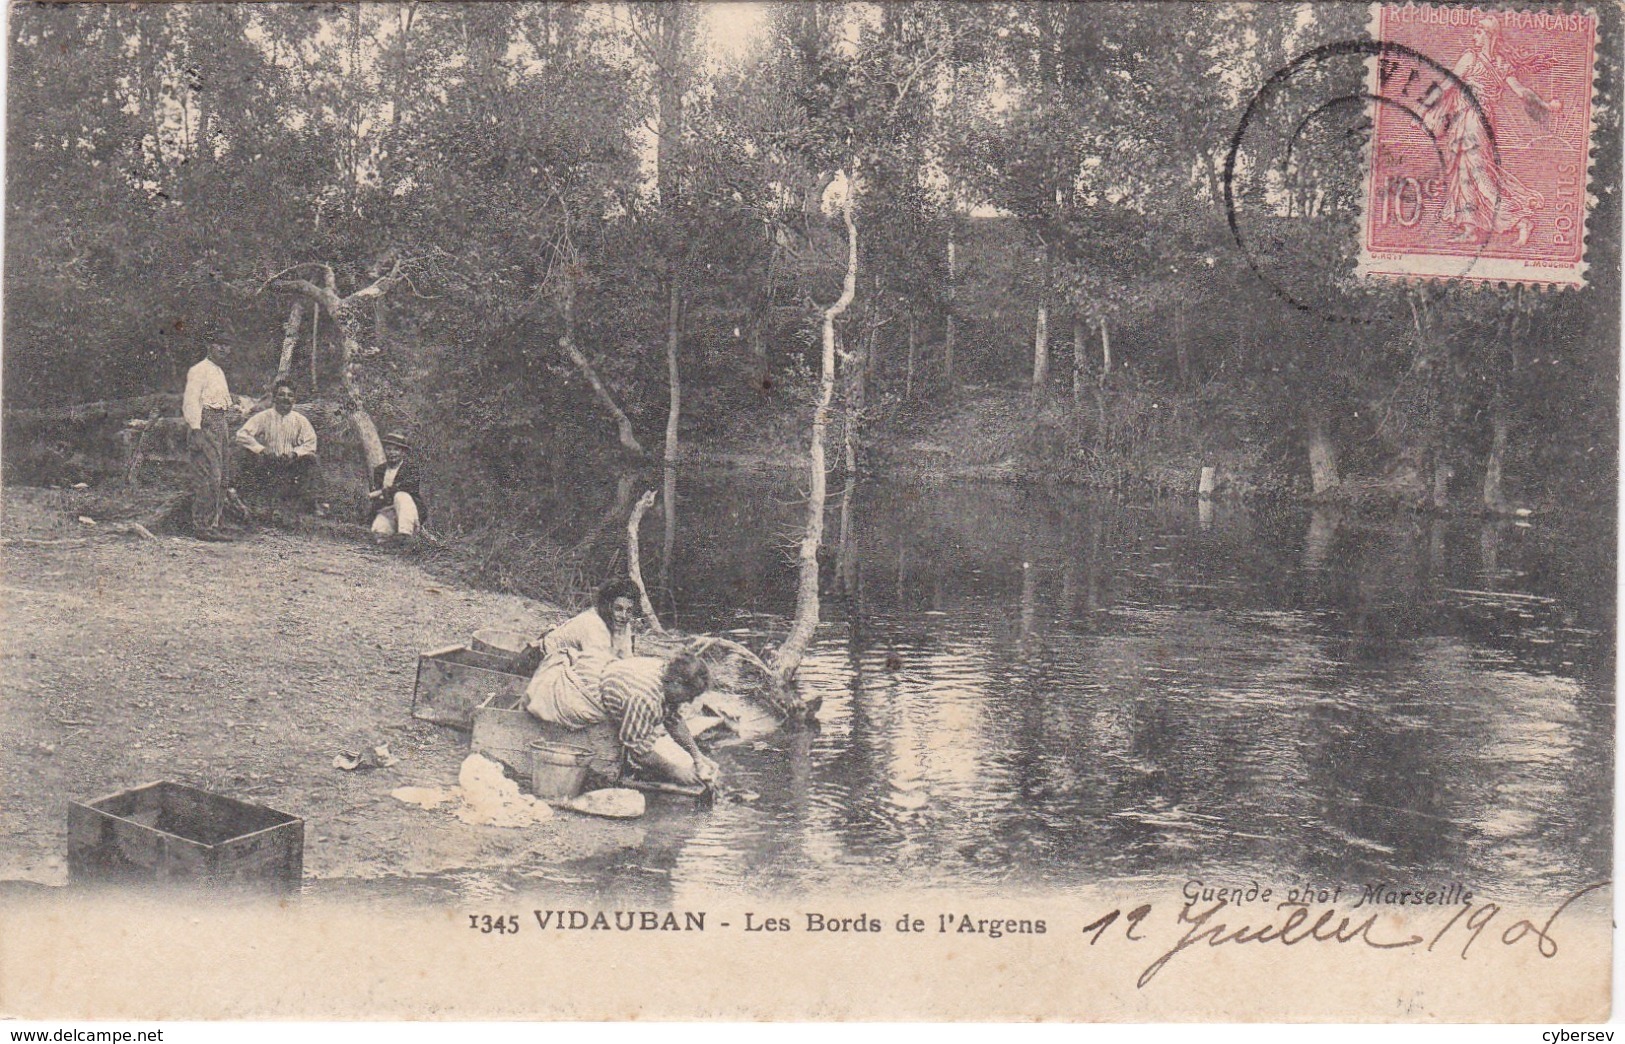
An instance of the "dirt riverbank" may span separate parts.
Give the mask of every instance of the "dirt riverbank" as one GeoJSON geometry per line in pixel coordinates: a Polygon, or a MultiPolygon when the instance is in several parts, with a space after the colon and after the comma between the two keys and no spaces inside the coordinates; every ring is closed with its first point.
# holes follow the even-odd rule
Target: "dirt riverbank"
{"type": "Polygon", "coordinates": [[[564,614],[537,601],[456,587],[400,555],[374,549],[366,542],[263,529],[233,543],[209,544],[171,535],[149,540],[78,520],[95,502],[71,490],[6,488],[0,527],[5,544],[0,644],[0,741],[8,754],[0,763],[0,880],[54,886],[66,883],[66,803],[161,779],[175,780],[270,806],[306,819],[305,881],[402,877],[517,864],[570,862],[635,844],[639,833],[630,825],[561,814],[546,825],[520,830],[465,825],[448,813],[407,806],[389,796],[395,787],[452,785],[467,748],[467,734],[414,720],[409,714],[418,652],[464,640],[477,628],[491,626],[537,633],[564,614]],[[346,773],[333,767],[335,752],[386,744],[398,765],[346,773]]]}

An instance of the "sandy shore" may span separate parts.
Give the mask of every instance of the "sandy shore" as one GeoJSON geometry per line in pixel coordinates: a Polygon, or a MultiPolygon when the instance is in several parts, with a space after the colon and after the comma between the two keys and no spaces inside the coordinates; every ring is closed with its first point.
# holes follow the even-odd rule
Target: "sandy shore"
{"type": "Polygon", "coordinates": [[[233,543],[209,544],[171,535],[148,540],[78,521],[92,502],[72,491],[10,488],[4,498],[3,616],[0,620],[0,742],[8,754],[0,762],[0,881],[66,884],[66,804],[159,779],[175,780],[276,808],[306,820],[304,879],[332,883],[575,860],[636,844],[637,832],[631,825],[559,814],[550,824],[519,830],[465,825],[445,811],[414,808],[389,797],[395,787],[453,785],[469,741],[466,733],[413,720],[410,711],[418,652],[460,641],[487,625],[537,633],[564,614],[530,599],[454,587],[400,554],[374,550],[358,535],[354,542],[266,529],[233,543]],[[399,764],[348,773],[332,767],[338,749],[368,749],[386,742],[399,764]]]}

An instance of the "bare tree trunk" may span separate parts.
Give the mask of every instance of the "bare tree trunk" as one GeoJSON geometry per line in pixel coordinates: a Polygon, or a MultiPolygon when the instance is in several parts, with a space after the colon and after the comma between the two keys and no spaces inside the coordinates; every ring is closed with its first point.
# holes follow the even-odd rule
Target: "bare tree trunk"
{"type": "Polygon", "coordinates": [[[312,314],[312,327],[309,364],[310,374],[310,396],[314,399],[317,393],[318,371],[318,351],[321,308],[315,307],[312,314]]]}
{"type": "Polygon", "coordinates": [[[284,325],[281,353],[276,373],[277,380],[282,380],[291,377],[293,358],[302,318],[302,301],[296,298],[290,305],[288,317],[284,325]]]}
{"type": "Polygon", "coordinates": [[[341,383],[346,408],[353,426],[362,444],[369,470],[386,461],[384,450],[373,420],[364,405],[359,386],[355,380],[354,361],[359,345],[353,329],[353,319],[342,314],[337,319],[342,338],[341,359],[341,383]]]}
{"type": "Polygon", "coordinates": [[[796,614],[791,630],[772,658],[772,667],[781,684],[787,683],[797,669],[820,620],[818,553],[822,545],[826,492],[825,449],[824,445],[835,381],[835,321],[849,306],[855,294],[858,257],[858,231],[853,219],[850,188],[842,205],[842,217],[848,233],[848,257],[841,296],[823,313],[821,370],[818,399],[815,404],[809,448],[809,493],[805,531],[799,547],[799,571],[796,614]]]}
{"type": "Polygon", "coordinates": [[[1500,520],[1484,519],[1480,525],[1480,568],[1485,577],[1486,584],[1492,591],[1495,587],[1495,576],[1499,571],[1498,555],[1500,520]]]}
{"type": "Polygon", "coordinates": [[[1492,436],[1485,468],[1482,496],[1483,507],[1488,511],[1500,514],[1509,511],[1503,488],[1503,469],[1509,434],[1509,424],[1504,401],[1498,392],[1492,399],[1490,410],[1492,436]]]}
{"type": "MultiPolygon", "coordinates": [[[[848,363],[845,395],[844,458],[845,470],[849,483],[855,480],[861,434],[861,426],[866,394],[865,365],[868,349],[860,347],[859,351],[848,363]]],[[[865,338],[860,336],[859,344],[863,345],[865,338]]]]}
{"type": "Polygon", "coordinates": [[[1042,282],[1035,326],[1034,357],[1032,376],[1032,387],[1035,396],[1041,395],[1047,385],[1049,376],[1049,304],[1052,273],[1052,255],[1050,247],[1046,244],[1043,251],[1042,282]]]}
{"type": "Polygon", "coordinates": [[[1035,326],[1034,357],[1032,376],[1032,389],[1035,395],[1041,394],[1048,380],[1049,366],[1048,323],[1048,302],[1041,302],[1038,308],[1035,326]]]}
{"type": "Polygon", "coordinates": [[[635,436],[629,419],[615,402],[588,360],[575,344],[572,336],[567,334],[560,337],[560,343],[572,362],[588,381],[600,402],[612,416],[618,428],[618,437],[621,445],[630,451],[641,455],[646,452],[635,436]]]}
{"type": "Polygon", "coordinates": [[[1317,496],[1326,493],[1340,485],[1340,481],[1334,444],[1328,431],[1324,412],[1317,407],[1310,407],[1308,421],[1308,452],[1313,494],[1317,496]]]}
{"type": "Polygon", "coordinates": [[[648,490],[638,500],[629,518],[627,529],[628,576],[639,591],[642,613],[652,631],[658,634],[666,633],[656,614],[647,592],[641,572],[639,531],[644,514],[654,502],[657,495],[655,490],[648,490]]]}
{"type": "MultiPolygon", "coordinates": [[[[857,352],[847,358],[844,369],[847,379],[844,397],[845,413],[844,437],[845,451],[845,469],[849,485],[855,480],[861,441],[861,427],[865,410],[867,377],[871,369],[880,320],[877,307],[870,307],[867,328],[859,335],[857,352]]],[[[878,303],[878,284],[875,297],[878,303]]]]}
{"type": "Polygon", "coordinates": [[[1102,376],[1110,375],[1112,368],[1112,355],[1108,321],[1106,315],[1100,315],[1099,322],[1102,350],[1102,376]]]}
{"type": "Polygon", "coordinates": [[[1323,568],[1331,556],[1341,521],[1340,509],[1315,508],[1311,513],[1309,528],[1304,538],[1303,561],[1305,568],[1311,571],[1317,571],[1323,568]]]}
{"type": "Polygon", "coordinates": [[[869,311],[866,333],[863,345],[862,369],[861,374],[865,381],[877,372],[879,331],[885,322],[882,306],[882,282],[878,273],[873,280],[873,305],[869,311]]]}
{"type": "Polygon", "coordinates": [[[367,458],[369,468],[384,462],[383,448],[373,421],[366,409],[355,375],[355,363],[359,350],[355,313],[360,302],[383,298],[402,277],[402,263],[397,259],[388,274],[383,275],[367,286],[341,298],[338,294],[333,269],[328,264],[297,265],[272,277],[260,288],[273,287],[302,294],[314,301],[318,315],[324,308],[338,326],[341,340],[341,388],[347,410],[367,458]],[[320,267],[326,280],[322,286],[306,279],[285,278],[289,272],[302,267],[320,267]]]}
{"type": "Polygon", "coordinates": [[[947,266],[948,284],[946,289],[947,303],[947,313],[945,317],[944,354],[944,370],[946,383],[952,388],[955,378],[955,356],[956,320],[954,312],[956,293],[956,245],[950,228],[947,249],[947,266]]]}
{"type": "Polygon", "coordinates": [[[917,320],[915,315],[911,310],[908,316],[907,339],[907,357],[905,383],[905,399],[912,399],[917,355],[917,320]]]}
{"type": "Polygon", "coordinates": [[[756,377],[759,386],[765,383],[768,371],[767,362],[766,328],[770,322],[776,289],[777,273],[780,249],[776,233],[769,226],[769,253],[765,286],[761,304],[751,322],[749,332],[750,348],[758,370],[756,377]]]}
{"type": "MultiPolygon", "coordinates": [[[[853,505],[856,483],[849,477],[842,495],[836,562],[836,573],[844,593],[849,600],[857,598],[857,566],[855,545],[853,539],[853,505]]],[[[859,622],[849,614],[849,619],[855,631],[859,622]]]]}
{"type": "Polygon", "coordinates": [[[681,409],[681,384],[678,360],[680,314],[681,306],[675,266],[669,266],[668,299],[667,360],[669,391],[669,407],[664,449],[664,462],[669,467],[674,466],[678,458],[679,446],[679,425],[681,409]]]}
{"type": "Polygon", "coordinates": [[[671,589],[671,577],[675,546],[677,502],[677,472],[674,466],[668,465],[663,468],[663,486],[662,495],[663,517],[663,535],[661,569],[659,575],[660,587],[670,595],[671,589]]]}
{"type": "Polygon", "coordinates": [[[1072,337],[1074,358],[1072,395],[1074,406],[1081,405],[1084,391],[1086,372],[1086,326],[1083,316],[1077,315],[1073,318],[1072,337]]]}
{"type": "Polygon", "coordinates": [[[1431,499],[1432,508],[1436,511],[1444,511],[1448,508],[1450,483],[1453,477],[1453,471],[1447,455],[1441,447],[1436,446],[1433,455],[1433,485],[1431,499]]]}
{"type": "MultiPolygon", "coordinates": [[[[1031,640],[1034,634],[1037,608],[1036,591],[1036,570],[1031,561],[1023,561],[1021,565],[1022,575],[1020,589],[1020,599],[1019,628],[1017,638],[1018,649],[1029,653],[1031,640]]],[[[1023,541],[1023,550],[1031,545],[1030,533],[1023,541]]]]}
{"type": "Polygon", "coordinates": [[[645,451],[635,436],[630,420],[616,403],[590,363],[575,343],[574,300],[574,284],[567,278],[562,294],[562,311],[564,327],[558,342],[572,362],[588,381],[599,401],[612,416],[617,426],[621,445],[632,452],[643,455],[645,451]]]}
{"type": "Polygon", "coordinates": [[[1179,385],[1181,389],[1189,388],[1190,382],[1187,337],[1187,316],[1183,302],[1178,302],[1176,306],[1174,337],[1179,385]]]}
{"type": "Polygon", "coordinates": [[[579,558],[588,552],[609,524],[618,520],[631,504],[634,475],[630,473],[624,473],[618,478],[615,497],[610,506],[599,519],[582,537],[569,552],[570,558],[579,558]]]}

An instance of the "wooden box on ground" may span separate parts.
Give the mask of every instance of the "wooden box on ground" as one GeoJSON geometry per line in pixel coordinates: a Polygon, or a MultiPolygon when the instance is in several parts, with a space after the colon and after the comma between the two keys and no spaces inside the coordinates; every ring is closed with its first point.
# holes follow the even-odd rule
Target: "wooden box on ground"
{"type": "Polygon", "coordinates": [[[497,698],[521,707],[530,676],[514,671],[510,657],[474,650],[462,644],[422,653],[419,658],[412,708],[413,717],[463,729],[472,729],[475,709],[489,699],[497,698]]]}
{"type": "Polygon", "coordinates": [[[502,763],[524,780],[529,780],[531,772],[530,743],[541,740],[589,750],[593,753],[592,770],[599,777],[613,778],[619,771],[620,748],[614,728],[607,723],[577,730],[541,721],[525,710],[522,693],[518,698],[494,696],[486,700],[474,711],[470,751],[482,754],[502,763]]]}
{"type": "Polygon", "coordinates": [[[113,882],[181,885],[287,893],[297,893],[301,883],[304,822],[296,816],[173,782],[155,782],[86,802],[70,802],[68,818],[68,869],[73,884],[113,882]]]}

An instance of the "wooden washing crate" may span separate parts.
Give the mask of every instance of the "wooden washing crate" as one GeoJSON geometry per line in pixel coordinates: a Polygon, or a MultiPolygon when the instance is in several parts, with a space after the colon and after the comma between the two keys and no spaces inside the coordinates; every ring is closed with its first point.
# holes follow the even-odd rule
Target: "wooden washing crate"
{"type": "Polygon", "coordinates": [[[70,802],[68,816],[68,865],[71,883],[145,883],[296,893],[301,883],[304,822],[296,816],[174,782],[155,782],[86,802],[70,802]]]}
{"type": "Polygon", "coordinates": [[[514,671],[511,657],[472,649],[465,645],[456,645],[422,653],[419,658],[411,715],[417,718],[466,730],[472,728],[475,709],[489,699],[498,698],[521,707],[530,675],[514,671]]]}
{"type": "Polygon", "coordinates": [[[614,727],[607,723],[577,730],[541,721],[525,710],[522,695],[517,698],[495,696],[488,698],[474,711],[471,750],[503,763],[523,780],[529,780],[531,772],[530,743],[538,739],[594,751],[593,770],[600,776],[611,777],[618,772],[620,749],[614,727]]]}

